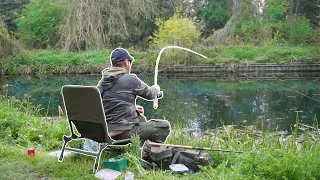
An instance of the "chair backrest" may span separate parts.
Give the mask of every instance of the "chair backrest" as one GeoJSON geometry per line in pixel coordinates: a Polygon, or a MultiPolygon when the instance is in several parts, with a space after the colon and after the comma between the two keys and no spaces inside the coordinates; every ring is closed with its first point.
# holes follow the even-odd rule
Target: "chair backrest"
{"type": "Polygon", "coordinates": [[[62,94],[66,112],[70,127],[71,132],[73,135],[73,127],[71,123],[72,122],[82,137],[90,139],[96,141],[100,143],[113,143],[108,133],[108,130],[100,93],[100,91],[94,86],[66,85],[62,87],[62,94]]]}

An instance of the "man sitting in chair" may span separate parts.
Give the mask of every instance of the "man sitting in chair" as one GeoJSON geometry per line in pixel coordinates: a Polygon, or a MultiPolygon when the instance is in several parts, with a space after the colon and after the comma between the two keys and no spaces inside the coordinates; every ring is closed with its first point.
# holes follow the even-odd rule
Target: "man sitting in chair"
{"type": "Polygon", "coordinates": [[[129,53],[128,51],[122,48],[116,48],[111,53],[110,57],[111,67],[107,68],[102,71],[102,77],[97,86],[101,93],[109,134],[113,139],[117,140],[129,138],[133,135],[139,135],[142,141],[149,140],[155,142],[165,142],[170,132],[170,123],[166,120],[151,120],[147,121],[143,114],[144,110],[142,106],[136,104],[136,100],[137,96],[141,97],[147,100],[153,100],[160,92],[160,87],[157,85],[149,86],[138,78],[135,74],[130,73],[132,64],[134,59],[129,53]]]}

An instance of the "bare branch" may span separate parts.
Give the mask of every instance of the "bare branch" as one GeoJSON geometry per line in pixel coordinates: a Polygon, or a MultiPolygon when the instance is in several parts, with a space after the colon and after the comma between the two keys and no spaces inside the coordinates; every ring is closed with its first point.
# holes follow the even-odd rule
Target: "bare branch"
{"type": "Polygon", "coordinates": [[[214,44],[215,46],[219,45],[221,40],[228,35],[229,32],[231,27],[232,22],[237,18],[240,13],[241,9],[241,6],[242,0],[233,0],[233,13],[231,17],[224,27],[223,28],[218,30],[214,37],[214,44]]]}

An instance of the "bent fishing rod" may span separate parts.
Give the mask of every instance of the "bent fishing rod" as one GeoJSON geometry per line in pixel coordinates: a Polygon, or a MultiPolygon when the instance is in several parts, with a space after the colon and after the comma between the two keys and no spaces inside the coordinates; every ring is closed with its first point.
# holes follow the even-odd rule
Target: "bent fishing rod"
{"type": "Polygon", "coordinates": [[[245,153],[241,151],[228,150],[216,149],[212,148],[200,147],[188,146],[180,145],[168,144],[164,144],[160,143],[150,142],[149,144],[152,146],[164,146],[178,148],[190,149],[201,150],[212,151],[225,152],[240,153],[245,153]]]}
{"type": "MultiPolygon", "coordinates": [[[[158,79],[158,69],[159,63],[161,56],[162,52],[166,49],[173,48],[185,50],[191,52],[204,58],[208,58],[207,57],[199,53],[194,51],[187,48],[182,47],[178,46],[167,46],[163,48],[162,48],[159,53],[156,61],[155,70],[154,81],[154,85],[155,85],[159,84],[157,83],[158,79]]],[[[157,95],[153,101],[153,108],[156,109],[158,108],[158,98],[157,95]]]]}

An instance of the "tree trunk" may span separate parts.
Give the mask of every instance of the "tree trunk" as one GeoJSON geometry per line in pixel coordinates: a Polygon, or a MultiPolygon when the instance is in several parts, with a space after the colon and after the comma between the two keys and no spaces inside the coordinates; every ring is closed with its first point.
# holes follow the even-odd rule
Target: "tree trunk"
{"type": "MultiPolygon", "coordinates": [[[[10,36],[10,34],[6,26],[2,17],[0,15],[0,62],[7,57],[11,55],[12,55],[14,47],[13,41],[12,40],[10,36]]],[[[0,72],[1,74],[1,70],[0,72]]]]}
{"type": "Polygon", "coordinates": [[[294,27],[293,26],[293,14],[294,4],[294,0],[290,0],[289,3],[290,3],[289,6],[290,6],[289,9],[289,28],[290,26],[289,31],[289,42],[292,43],[293,41],[293,35],[295,31],[294,27]]]}
{"type": "Polygon", "coordinates": [[[237,18],[240,13],[241,9],[241,6],[242,0],[233,0],[233,13],[231,17],[224,27],[216,32],[214,36],[214,46],[218,46],[223,38],[225,37],[229,34],[231,25],[232,25],[233,21],[237,18]]]}
{"type": "Polygon", "coordinates": [[[300,0],[296,0],[295,10],[295,14],[299,15],[298,14],[300,13],[298,13],[300,2],[300,0]]]}

